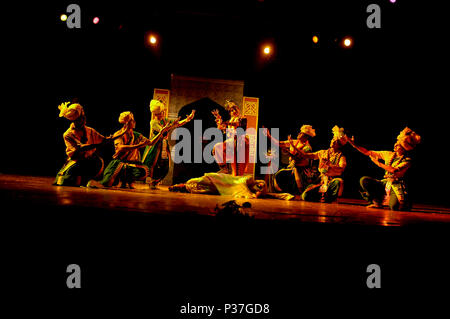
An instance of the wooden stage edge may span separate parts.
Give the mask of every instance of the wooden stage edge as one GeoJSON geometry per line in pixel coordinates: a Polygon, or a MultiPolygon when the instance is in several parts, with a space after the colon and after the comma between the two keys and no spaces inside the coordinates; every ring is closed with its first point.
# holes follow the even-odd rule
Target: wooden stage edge
{"type": "MultiPolygon", "coordinates": [[[[0,194],[4,203],[20,206],[27,205],[49,207],[69,207],[97,209],[126,212],[135,212],[149,214],[163,214],[170,215],[191,214],[215,217],[215,206],[233,199],[229,196],[187,194],[168,192],[167,187],[161,186],[154,190],[142,187],[133,190],[109,189],[91,189],[79,187],[66,187],[52,186],[53,177],[42,177],[0,174],[0,194]]],[[[342,198],[338,203],[328,204],[299,201],[287,201],[272,199],[236,199],[237,203],[241,204],[247,200],[253,206],[245,211],[256,220],[276,220],[293,221],[303,223],[324,223],[362,225],[393,226],[443,224],[450,225],[450,208],[427,205],[415,204],[412,211],[408,212],[366,208],[365,202],[361,200],[342,198]]]]}

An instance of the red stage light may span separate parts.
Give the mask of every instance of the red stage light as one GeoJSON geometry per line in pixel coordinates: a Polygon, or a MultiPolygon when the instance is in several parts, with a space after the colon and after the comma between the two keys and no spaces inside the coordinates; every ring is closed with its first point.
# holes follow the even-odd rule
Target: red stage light
{"type": "Polygon", "coordinates": [[[98,24],[100,20],[99,19],[98,17],[94,17],[93,22],[94,24],[98,24]]]}

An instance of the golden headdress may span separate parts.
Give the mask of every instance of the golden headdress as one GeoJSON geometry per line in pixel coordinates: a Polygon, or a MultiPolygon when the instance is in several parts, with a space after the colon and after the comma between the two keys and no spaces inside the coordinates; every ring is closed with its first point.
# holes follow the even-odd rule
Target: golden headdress
{"type": "Polygon", "coordinates": [[[406,127],[405,129],[401,131],[397,138],[397,143],[401,145],[406,151],[410,151],[415,148],[415,146],[421,142],[421,136],[420,136],[410,129],[410,128],[406,127]]]}
{"type": "Polygon", "coordinates": [[[300,130],[300,132],[310,136],[313,137],[317,136],[316,135],[315,130],[311,125],[303,125],[300,130]]]}
{"type": "Polygon", "coordinates": [[[337,125],[332,128],[333,136],[333,140],[338,140],[339,142],[342,146],[346,144],[348,140],[346,135],[345,132],[344,128],[339,128],[337,125]]]}
{"type": "Polygon", "coordinates": [[[153,99],[152,99],[150,103],[150,110],[152,114],[157,114],[161,113],[164,109],[164,105],[161,101],[153,99]]]}
{"type": "Polygon", "coordinates": [[[239,108],[236,102],[232,100],[226,100],[225,103],[225,108],[228,112],[229,111],[233,108],[235,108],[239,110],[239,108]]]}
{"type": "Polygon", "coordinates": [[[80,104],[76,103],[68,105],[71,102],[64,102],[57,107],[60,111],[59,117],[64,117],[71,121],[74,121],[81,116],[84,112],[83,108],[80,104]]]}
{"type": "Polygon", "coordinates": [[[119,123],[124,124],[125,124],[131,121],[132,120],[134,120],[134,116],[132,112],[126,111],[127,112],[122,112],[119,117],[119,123]]]}

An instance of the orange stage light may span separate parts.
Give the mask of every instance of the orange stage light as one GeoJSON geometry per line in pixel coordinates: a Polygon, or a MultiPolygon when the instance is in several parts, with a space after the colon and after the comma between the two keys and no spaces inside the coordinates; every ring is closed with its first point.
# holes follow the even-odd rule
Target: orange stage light
{"type": "Polygon", "coordinates": [[[345,37],[342,42],[343,46],[346,48],[351,48],[353,45],[353,39],[350,37],[345,37]]]}

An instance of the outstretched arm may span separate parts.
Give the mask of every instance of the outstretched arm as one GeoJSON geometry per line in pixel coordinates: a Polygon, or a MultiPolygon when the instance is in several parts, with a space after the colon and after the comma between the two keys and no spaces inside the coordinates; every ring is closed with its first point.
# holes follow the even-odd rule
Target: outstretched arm
{"type": "Polygon", "coordinates": [[[400,166],[395,168],[391,166],[380,162],[379,159],[381,158],[374,156],[370,156],[371,160],[379,167],[387,171],[388,172],[393,174],[398,173],[402,171],[404,171],[408,169],[410,165],[409,163],[406,163],[400,166]]]}
{"type": "Polygon", "coordinates": [[[353,135],[351,139],[347,139],[350,144],[357,150],[363,154],[367,156],[371,156],[372,155],[370,151],[365,148],[361,146],[356,145],[355,142],[354,136],[353,135]]]}
{"type": "Polygon", "coordinates": [[[289,142],[287,141],[280,141],[271,136],[270,131],[266,128],[263,126],[261,127],[265,130],[263,130],[263,134],[268,137],[269,137],[271,141],[274,145],[278,145],[279,147],[284,148],[284,149],[289,148],[289,142]]]}
{"type": "Polygon", "coordinates": [[[183,120],[177,123],[177,127],[183,126],[184,125],[191,121],[194,117],[195,113],[195,110],[193,110],[190,115],[189,115],[183,120]]]}
{"type": "Polygon", "coordinates": [[[296,147],[291,137],[291,135],[289,135],[288,138],[288,142],[294,149],[295,154],[291,154],[308,159],[318,159],[318,154],[317,152],[313,153],[309,153],[305,152],[301,149],[296,147]]]}

